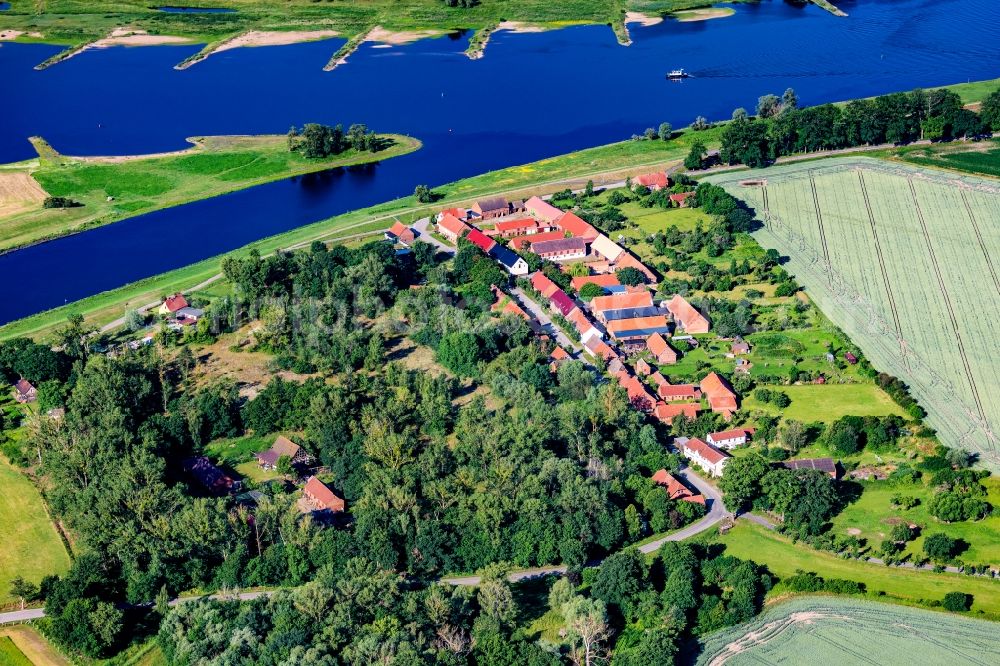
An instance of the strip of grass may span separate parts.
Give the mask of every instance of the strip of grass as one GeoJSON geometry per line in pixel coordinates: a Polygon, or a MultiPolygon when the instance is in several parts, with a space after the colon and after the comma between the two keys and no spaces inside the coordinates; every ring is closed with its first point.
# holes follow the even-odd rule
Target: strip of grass
{"type": "Polygon", "coordinates": [[[762,403],[751,396],[744,400],[744,407],[781,415],[785,418],[806,422],[817,422],[830,423],[846,415],[867,416],[883,416],[894,414],[906,418],[906,414],[884,391],[872,384],[825,384],[823,385],[795,385],[770,387],[788,395],[792,402],[789,407],[782,409],[767,403],[762,403]]]}
{"type": "Polygon", "coordinates": [[[10,638],[31,665],[38,666],[69,666],[70,662],[43,636],[32,625],[15,625],[0,628],[0,636],[10,638]]]}
{"type": "Polygon", "coordinates": [[[9,637],[5,636],[0,636],[0,666],[33,666],[31,661],[23,654],[9,637]]]}
{"type": "MultiPolygon", "coordinates": [[[[513,197],[561,190],[567,187],[582,188],[589,178],[598,183],[619,181],[628,176],[676,163],[686,155],[693,140],[697,137],[711,147],[717,145],[720,129],[714,129],[698,133],[684,132],[670,141],[627,141],[584,150],[528,164],[491,172],[433,188],[442,197],[432,205],[420,204],[411,196],[327,219],[252,243],[233,252],[240,253],[256,247],[262,254],[308,244],[314,240],[329,241],[355,234],[386,228],[396,219],[411,222],[449,205],[470,204],[474,198],[490,194],[503,194],[513,197]]],[[[22,336],[46,338],[65,322],[69,313],[83,313],[88,324],[101,326],[122,316],[125,310],[147,304],[175,291],[187,290],[219,273],[223,254],[167,273],[149,278],[8,324],[0,328],[0,339],[22,336]]]]}
{"type": "Polygon", "coordinates": [[[19,576],[37,585],[45,575],[63,573],[69,569],[70,560],[63,543],[51,521],[38,491],[29,480],[13,468],[6,458],[0,457],[0,545],[0,604],[15,601],[10,593],[9,584],[12,579],[19,576]]]}
{"type": "Polygon", "coordinates": [[[400,135],[382,135],[394,143],[379,153],[348,151],[329,159],[307,159],[298,152],[288,152],[286,137],[275,135],[259,136],[221,136],[193,138],[194,148],[173,155],[129,158],[74,158],[61,156],[42,140],[33,141],[40,154],[39,160],[21,163],[21,170],[32,175],[49,195],[67,197],[84,205],[67,209],[45,209],[39,204],[33,209],[0,218],[0,252],[114,222],[145,213],[219,195],[284,178],[334,168],[390,159],[420,149],[421,143],[414,138],[400,135]]]}
{"type": "Polygon", "coordinates": [[[870,595],[877,595],[880,591],[893,600],[911,604],[923,605],[922,601],[941,600],[947,592],[958,591],[973,595],[972,611],[980,611],[990,619],[1000,619],[1000,585],[995,581],[958,574],[938,573],[877,565],[855,560],[843,559],[831,554],[793,543],[785,538],[758,525],[742,520],[723,537],[717,537],[725,546],[727,554],[751,560],[767,566],[770,571],[780,577],[788,577],[801,570],[814,572],[823,577],[852,580],[865,584],[870,595]]]}

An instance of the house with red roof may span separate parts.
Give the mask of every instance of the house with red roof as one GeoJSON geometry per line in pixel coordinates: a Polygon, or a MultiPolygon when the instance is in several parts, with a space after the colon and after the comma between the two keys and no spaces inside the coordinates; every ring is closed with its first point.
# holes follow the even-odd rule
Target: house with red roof
{"type": "Polygon", "coordinates": [[[665,172],[656,172],[638,176],[632,179],[633,185],[645,186],[652,191],[657,191],[670,185],[670,180],[665,172]]]}
{"type": "Polygon", "coordinates": [[[14,398],[17,403],[24,404],[34,402],[37,398],[37,389],[27,380],[22,377],[14,384],[14,398]]]}
{"type": "Polygon", "coordinates": [[[491,312],[502,314],[513,314],[527,321],[532,321],[532,317],[526,312],[520,306],[513,298],[494,285],[492,289],[497,298],[496,302],[491,307],[491,312]]]}
{"type": "Polygon", "coordinates": [[[747,429],[741,428],[707,434],[706,441],[714,446],[723,449],[730,449],[745,445],[747,442],[749,433],[747,429]]]}
{"type": "Polygon", "coordinates": [[[412,229],[401,222],[397,220],[385,233],[386,239],[394,242],[398,242],[407,246],[411,245],[415,239],[415,235],[412,229]]]}
{"type": "Polygon", "coordinates": [[[700,382],[701,391],[707,397],[712,412],[721,413],[728,420],[738,409],[738,397],[725,380],[713,371],[700,382]]]}
{"type": "Polygon", "coordinates": [[[461,221],[464,221],[468,219],[468,211],[461,208],[449,208],[443,210],[437,214],[435,222],[440,222],[445,216],[449,215],[461,221]]]}
{"type": "Polygon", "coordinates": [[[288,458],[290,465],[294,466],[310,462],[310,456],[306,451],[286,437],[279,435],[275,440],[270,449],[254,454],[259,465],[264,469],[276,469],[278,465],[279,460],[284,457],[288,458]]]}
{"type": "Polygon", "coordinates": [[[723,477],[724,467],[732,457],[710,444],[698,438],[677,437],[674,444],[684,456],[714,477],[723,477]]]}
{"type": "Polygon", "coordinates": [[[679,384],[675,385],[667,383],[659,385],[657,391],[660,398],[667,402],[692,401],[700,400],[702,393],[700,387],[690,384],[679,384]]]}
{"type": "Polygon", "coordinates": [[[488,237],[482,232],[482,231],[473,228],[466,234],[465,238],[484,252],[488,254],[497,242],[488,237]]]}
{"type": "Polygon", "coordinates": [[[652,411],[657,402],[640,379],[630,374],[626,369],[622,369],[614,373],[620,386],[626,390],[629,400],[633,407],[641,411],[647,412],[652,411]]]}
{"type": "Polygon", "coordinates": [[[651,374],[652,370],[650,365],[644,359],[640,358],[635,362],[634,368],[637,374],[643,376],[647,376],[651,374]]]}
{"type": "Polygon", "coordinates": [[[183,308],[190,306],[183,294],[179,292],[167,297],[161,305],[158,311],[160,315],[167,315],[172,314],[183,308]]]}
{"type": "Polygon", "coordinates": [[[658,363],[663,364],[675,364],[678,358],[677,353],[660,333],[655,333],[648,337],[645,342],[647,350],[651,353],[658,363]]]}
{"type": "Polygon", "coordinates": [[[684,403],[668,404],[664,402],[658,402],[654,410],[654,416],[659,420],[666,425],[672,425],[674,419],[682,415],[691,420],[696,419],[701,407],[695,403],[684,403]]]}
{"type": "Polygon", "coordinates": [[[573,277],[571,281],[571,287],[578,292],[587,284],[594,284],[601,287],[607,291],[614,291],[621,290],[622,286],[616,275],[612,274],[602,274],[600,275],[593,275],[573,277]]]}
{"type": "Polygon", "coordinates": [[[675,206],[683,208],[684,207],[689,207],[691,198],[695,196],[695,191],[687,191],[689,192],[674,193],[669,195],[669,199],[675,206]]]}
{"type": "Polygon", "coordinates": [[[339,497],[327,486],[316,477],[312,475],[307,481],[303,488],[303,495],[308,504],[310,509],[315,512],[321,512],[340,513],[344,511],[346,507],[345,500],[339,497]]]}
{"type": "Polygon", "coordinates": [[[583,343],[585,351],[596,358],[601,358],[606,361],[610,361],[619,357],[617,352],[598,336],[592,336],[583,343]]]}
{"type": "Polygon", "coordinates": [[[570,211],[560,215],[555,221],[556,227],[572,236],[582,238],[586,241],[590,242],[597,238],[600,234],[594,227],[570,211]]]}
{"type": "Polygon", "coordinates": [[[678,329],[688,334],[700,334],[709,332],[710,324],[707,318],[706,318],[684,298],[676,293],[666,306],[672,315],[678,329]]]}
{"type": "Polygon", "coordinates": [[[573,310],[576,309],[576,304],[565,292],[557,288],[557,290],[551,294],[549,298],[552,309],[558,312],[564,317],[568,317],[573,310]]]}
{"type": "Polygon", "coordinates": [[[533,288],[543,296],[543,297],[548,298],[559,288],[554,282],[540,271],[536,271],[533,275],[532,273],[530,280],[533,288]]]}
{"type": "Polygon", "coordinates": [[[471,227],[459,218],[448,213],[444,215],[438,220],[437,227],[438,232],[452,244],[457,244],[459,238],[470,231],[471,227]]]}
{"type": "Polygon", "coordinates": [[[563,214],[563,211],[553,206],[537,196],[533,196],[525,202],[525,207],[526,211],[538,220],[546,223],[551,224],[563,214]]]}
{"type": "Polygon", "coordinates": [[[654,483],[665,488],[669,499],[674,500],[681,500],[701,504],[705,504],[705,499],[700,493],[694,492],[689,489],[675,477],[664,469],[660,469],[650,478],[654,483]]]}
{"type": "Polygon", "coordinates": [[[565,317],[576,329],[580,336],[581,343],[593,336],[601,336],[600,332],[582,310],[577,307],[570,314],[565,317]]]}
{"type": "Polygon", "coordinates": [[[546,226],[540,228],[539,224],[533,218],[521,218],[517,219],[501,221],[496,223],[495,227],[496,235],[505,238],[511,238],[523,235],[533,235],[543,230],[547,231],[550,227],[546,226]]]}

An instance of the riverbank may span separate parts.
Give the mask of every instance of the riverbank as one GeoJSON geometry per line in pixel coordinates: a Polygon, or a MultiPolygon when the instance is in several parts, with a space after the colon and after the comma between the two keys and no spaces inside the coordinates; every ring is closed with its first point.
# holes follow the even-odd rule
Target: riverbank
{"type": "Polygon", "coordinates": [[[90,157],[61,156],[41,139],[32,141],[40,155],[36,160],[0,166],[0,252],[6,251],[122,220],[152,211],[179,205],[298,175],[389,159],[415,151],[421,147],[421,142],[411,137],[387,134],[381,136],[392,141],[391,147],[377,153],[349,151],[329,159],[309,159],[287,149],[287,137],[280,135],[194,137],[188,139],[194,146],[185,150],[148,155],[90,157]],[[66,197],[84,205],[70,208],[43,208],[45,196],[66,197]]]}
{"type": "Polygon", "coordinates": [[[625,141],[487,173],[432,188],[442,197],[432,205],[420,204],[412,196],[406,197],[324,220],[257,241],[237,250],[16,321],[0,327],[0,340],[24,335],[45,339],[64,323],[69,312],[83,314],[88,325],[101,327],[121,317],[126,309],[139,307],[157,300],[165,293],[190,290],[197,285],[205,284],[219,274],[222,259],[230,254],[242,254],[252,248],[264,254],[307,245],[315,240],[331,243],[358,239],[369,235],[375,238],[396,219],[411,222],[449,205],[471,204],[476,197],[502,194],[511,197],[558,191],[568,187],[581,189],[589,178],[597,184],[621,181],[624,177],[680,164],[695,139],[700,139],[710,147],[717,145],[720,129],[699,132],[684,131],[670,141],[625,141]]]}

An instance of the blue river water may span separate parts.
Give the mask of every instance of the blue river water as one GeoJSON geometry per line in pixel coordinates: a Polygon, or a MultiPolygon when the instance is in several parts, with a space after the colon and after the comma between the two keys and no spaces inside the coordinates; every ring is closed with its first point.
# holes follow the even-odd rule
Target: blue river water
{"type": "Polygon", "coordinates": [[[464,57],[468,33],[392,47],[365,44],[333,73],[321,70],[343,39],[280,47],[236,49],[217,54],[183,72],[172,69],[199,46],[117,48],[89,51],[40,72],[32,68],[59,48],[43,44],[0,45],[0,65],[6,89],[18,92],[0,122],[0,164],[34,156],[26,137],[40,134],[64,154],[131,154],[183,148],[193,135],[285,132],[291,124],[363,122],[378,130],[410,134],[425,142],[421,151],[372,166],[291,179],[142,216],[0,256],[0,274],[30,276],[0,300],[0,322],[6,322],[237,248],[251,241],[344,212],[411,193],[417,183],[435,184],[625,138],[666,121],[681,128],[699,115],[723,120],[737,105],[752,109],[759,95],[795,87],[803,105],[1000,76],[1000,10],[992,0],[839,0],[849,18],[837,18],[815,7],[765,0],[758,4],[738,5],[733,17],[696,23],[668,21],[649,27],[632,26],[633,45],[622,48],[606,26],[584,26],[543,33],[496,33],[480,61],[464,57]],[[684,67],[695,77],[679,83],[664,80],[666,69],[684,67]]]}

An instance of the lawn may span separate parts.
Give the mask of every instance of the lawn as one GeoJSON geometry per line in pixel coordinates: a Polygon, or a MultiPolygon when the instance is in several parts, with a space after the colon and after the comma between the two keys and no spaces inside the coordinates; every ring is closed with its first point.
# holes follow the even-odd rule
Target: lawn
{"type": "Polygon", "coordinates": [[[791,543],[788,539],[755,524],[741,520],[724,536],[716,538],[725,545],[727,554],[751,560],[767,566],[770,571],[780,577],[787,577],[795,574],[797,570],[810,571],[824,577],[853,580],[865,584],[871,596],[883,591],[886,596],[904,603],[920,604],[922,600],[941,600],[948,591],[959,591],[973,595],[972,612],[982,611],[988,619],[1000,619],[1000,585],[995,581],[958,574],[938,573],[881,566],[856,560],[842,559],[834,555],[805,546],[791,543]]]}
{"type": "MultiPolygon", "coordinates": [[[[833,530],[839,534],[853,533],[866,540],[876,549],[891,529],[891,523],[903,520],[919,525],[921,529],[921,536],[908,544],[904,552],[919,558],[923,557],[922,545],[926,535],[942,532],[956,539],[961,539],[970,545],[959,557],[963,561],[974,564],[1000,563],[1000,513],[996,513],[980,521],[970,522],[942,523],[928,513],[928,502],[934,494],[933,489],[924,483],[892,486],[883,481],[860,482],[863,492],[859,499],[845,508],[833,521],[833,530]],[[896,494],[918,498],[921,503],[909,510],[893,508],[889,499],[896,494]]],[[[994,507],[1000,506],[1000,477],[990,477],[984,481],[989,493],[988,500],[994,507]]]]}
{"type": "Polygon", "coordinates": [[[31,625],[15,625],[0,628],[0,646],[6,640],[12,641],[13,647],[27,661],[5,661],[5,652],[13,654],[8,648],[0,648],[0,666],[8,664],[32,664],[36,666],[67,666],[71,663],[65,658],[31,625]]]}
{"type": "Polygon", "coordinates": [[[192,149],[164,156],[138,156],[130,159],[93,157],[79,158],[61,156],[40,138],[33,141],[40,155],[38,159],[20,163],[17,169],[5,169],[5,178],[29,173],[48,195],[66,197],[84,205],[66,209],[45,209],[37,199],[33,205],[19,207],[0,218],[0,251],[6,250],[121,220],[144,213],[222,194],[283,178],[331,168],[387,159],[417,150],[421,145],[418,140],[400,135],[385,135],[394,145],[378,153],[347,151],[333,158],[309,159],[288,150],[286,136],[266,135],[262,136],[214,136],[192,138],[192,149]]]}
{"type": "Polygon", "coordinates": [[[905,418],[906,414],[884,391],[872,384],[830,384],[818,385],[807,384],[769,387],[787,394],[791,400],[791,405],[782,411],[773,405],[759,402],[751,396],[744,399],[743,406],[748,409],[759,410],[781,415],[785,418],[806,422],[819,422],[828,423],[846,415],[869,416],[881,416],[896,414],[905,418]]]}
{"type": "Polygon", "coordinates": [[[10,638],[6,636],[0,636],[0,666],[32,666],[32,663],[18,648],[10,638]]]}
{"type": "Polygon", "coordinates": [[[902,151],[898,152],[901,159],[919,165],[950,169],[970,173],[1000,177],[1000,141],[994,141],[995,147],[988,149],[969,149],[965,146],[936,146],[902,151]]]}
{"type": "Polygon", "coordinates": [[[12,467],[5,458],[0,457],[0,487],[3,491],[0,495],[0,542],[3,546],[0,550],[0,603],[15,601],[9,591],[10,580],[19,576],[30,582],[38,583],[46,575],[63,573],[69,569],[70,560],[63,542],[48,515],[40,495],[34,485],[24,476],[12,467]]]}

